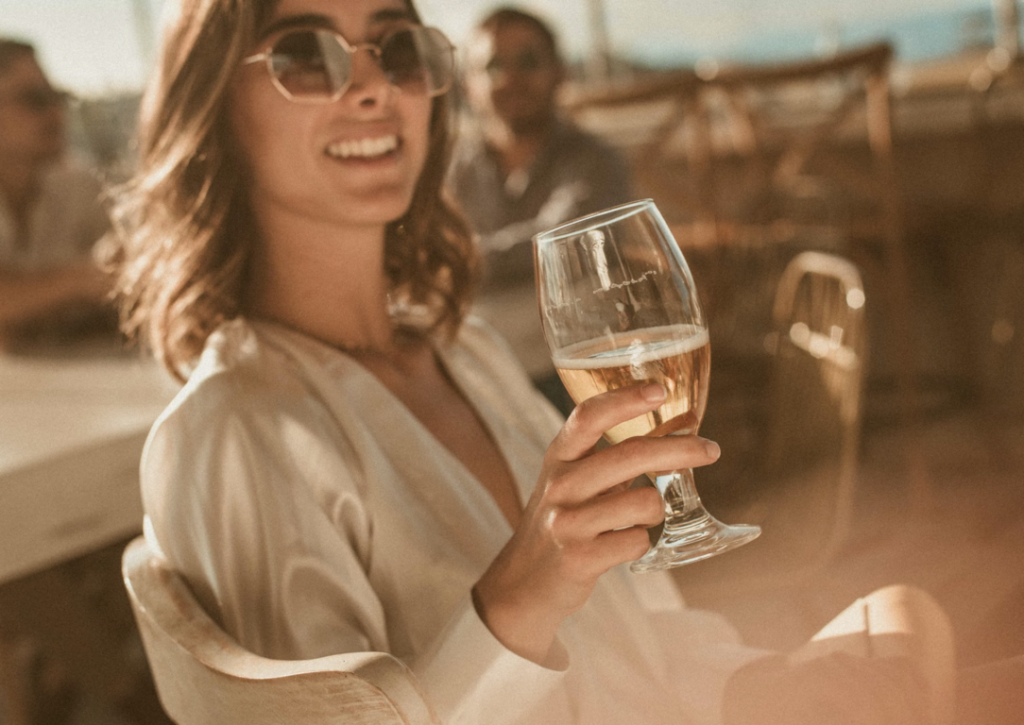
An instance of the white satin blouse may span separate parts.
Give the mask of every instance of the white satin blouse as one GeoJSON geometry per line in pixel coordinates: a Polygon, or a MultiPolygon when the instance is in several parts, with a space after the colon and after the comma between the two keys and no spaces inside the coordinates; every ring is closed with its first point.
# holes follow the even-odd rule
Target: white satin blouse
{"type": "MultiPolygon", "coordinates": [[[[512,533],[493,499],[473,476],[376,378],[346,354],[294,331],[271,324],[237,319],[222,326],[211,338],[191,379],[153,428],[143,456],[142,483],[148,538],[189,583],[212,616],[246,647],[269,658],[302,659],[349,651],[387,651],[409,663],[443,721],[452,725],[664,723],[718,723],[724,682],[736,668],[768,653],[743,646],[725,619],[710,613],[685,609],[669,577],[656,574],[632,575],[623,567],[605,574],[585,607],[563,623],[559,637],[569,657],[565,670],[546,669],[506,650],[481,622],[470,601],[470,589],[512,533]]],[[[469,320],[454,343],[437,347],[437,354],[491,432],[509,464],[524,503],[528,498],[548,443],[560,428],[559,416],[533,388],[505,345],[479,321],[469,320]]]]}

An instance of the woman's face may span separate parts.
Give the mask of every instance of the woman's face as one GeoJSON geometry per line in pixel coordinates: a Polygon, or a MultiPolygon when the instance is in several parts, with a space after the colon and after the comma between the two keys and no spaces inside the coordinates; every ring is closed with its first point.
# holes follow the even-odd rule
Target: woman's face
{"type": "MultiPolygon", "coordinates": [[[[354,56],[351,85],[338,101],[321,104],[296,103],[285,98],[274,86],[263,62],[247,64],[239,68],[229,100],[231,130],[253,175],[252,203],[260,221],[286,222],[302,219],[342,226],[381,226],[402,216],[408,208],[427,155],[432,100],[427,94],[403,90],[391,85],[370,53],[362,49],[354,56]]],[[[251,52],[261,53],[287,28],[302,27],[327,28],[343,36],[350,44],[377,43],[389,32],[413,22],[405,0],[281,0],[265,32],[251,52]]]]}

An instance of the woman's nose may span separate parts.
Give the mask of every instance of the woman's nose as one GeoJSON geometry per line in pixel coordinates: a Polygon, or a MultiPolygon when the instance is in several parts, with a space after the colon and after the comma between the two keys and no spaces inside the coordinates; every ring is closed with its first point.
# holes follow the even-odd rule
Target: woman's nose
{"type": "Polygon", "coordinates": [[[359,105],[377,105],[389,102],[398,89],[393,85],[381,65],[379,58],[379,49],[364,47],[358,49],[352,59],[352,79],[350,85],[345,94],[359,105]]]}

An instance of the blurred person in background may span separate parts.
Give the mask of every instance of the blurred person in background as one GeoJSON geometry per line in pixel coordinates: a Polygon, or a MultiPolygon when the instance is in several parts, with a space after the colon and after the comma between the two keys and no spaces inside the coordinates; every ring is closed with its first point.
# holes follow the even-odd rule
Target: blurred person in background
{"type": "Polygon", "coordinates": [[[0,38],[0,348],[25,340],[44,338],[69,339],[111,317],[110,306],[105,304],[109,284],[92,260],[93,246],[109,227],[108,217],[100,201],[101,187],[95,176],[67,161],[65,136],[67,95],[53,87],[38,63],[33,46],[17,40],[0,38]]]}
{"type": "Polygon", "coordinates": [[[479,25],[468,45],[465,62],[465,92],[476,124],[455,154],[450,180],[452,190],[478,235],[485,262],[479,313],[508,338],[538,386],[565,413],[573,406],[552,367],[539,324],[534,296],[531,236],[561,222],[631,200],[630,176],[626,161],[617,150],[573,125],[559,113],[557,97],[568,73],[554,32],[542,19],[512,7],[503,7],[490,13],[479,25]]]}
{"type": "MultiPolygon", "coordinates": [[[[107,298],[111,285],[91,258],[96,242],[110,227],[102,202],[99,179],[66,159],[67,95],[52,86],[37,60],[32,44],[0,37],[0,351],[38,351],[40,344],[64,344],[103,329],[114,339],[116,314],[107,298]]],[[[4,583],[0,590],[0,721],[6,725],[58,725],[74,718],[82,692],[77,689],[75,671],[96,667],[75,657],[83,650],[68,641],[80,625],[109,637],[112,632],[131,632],[124,626],[127,603],[104,573],[119,571],[120,547],[4,583]],[[81,625],[80,598],[112,616],[81,625]]],[[[146,717],[127,720],[132,723],[162,724],[152,689],[136,670],[126,674],[123,688],[118,691],[125,712],[144,712],[146,717]]]]}

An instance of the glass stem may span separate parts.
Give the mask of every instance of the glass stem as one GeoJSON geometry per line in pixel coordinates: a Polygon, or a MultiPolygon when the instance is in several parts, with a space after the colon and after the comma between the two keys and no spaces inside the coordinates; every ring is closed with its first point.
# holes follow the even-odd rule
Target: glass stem
{"type": "Polygon", "coordinates": [[[697,492],[691,468],[682,470],[656,477],[655,483],[664,498],[666,515],[665,524],[665,530],[672,530],[690,526],[702,522],[708,517],[697,492]]]}

